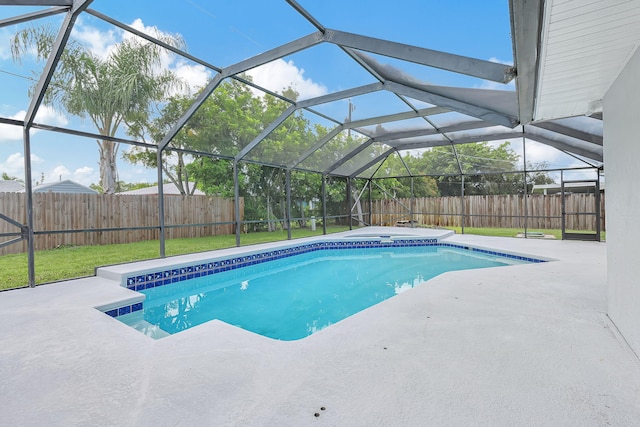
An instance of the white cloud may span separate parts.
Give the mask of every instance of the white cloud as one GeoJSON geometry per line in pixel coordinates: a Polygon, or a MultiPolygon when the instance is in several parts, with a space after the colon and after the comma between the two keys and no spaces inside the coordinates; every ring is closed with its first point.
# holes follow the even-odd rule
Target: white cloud
{"type": "Polygon", "coordinates": [[[252,77],[254,83],[273,91],[281,93],[285,89],[291,87],[299,93],[299,99],[305,99],[312,98],[326,94],[328,91],[325,86],[314,82],[311,78],[305,78],[304,75],[305,70],[300,68],[296,67],[293,61],[286,61],[278,59],[246,72],[252,77]]]}
{"type": "MultiPolygon", "coordinates": [[[[88,186],[99,181],[98,173],[92,168],[88,166],[78,168],[72,173],[65,165],[60,164],[48,171],[40,171],[38,166],[45,164],[43,159],[32,153],[31,160],[33,173],[32,178],[34,181],[55,182],[62,180],[70,179],[84,185],[88,186]]],[[[11,176],[15,176],[21,179],[24,177],[24,157],[22,153],[17,152],[8,156],[5,161],[0,162],[0,172],[5,172],[11,176]]]]}
{"type": "Polygon", "coordinates": [[[178,61],[171,69],[181,80],[187,84],[187,93],[193,93],[206,85],[211,77],[211,72],[203,66],[199,64],[195,65],[191,65],[183,61],[178,61]]]}
{"type": "MultiPolygon", "coordinates": [[[[505,84],[492,81],[485,81],[477,87],[482,89],[501,90],[511,91],[515,91],[515,78],[509,82],[510,83],[505,84]]],[[[499,59],[495,57],[491,57],[488,61],[492,62],[512,66],[513,62],[511,61],[499,59]]]]}
{"type": "Polygon", "coordinates": [[[6,28],[0,28],[0,60],[8,60],[12,58],[12,55],[10,49],[11,44],[10,41],[12,37],[12,33],[6,28]]]}
{"type": "MultiPolygon", "coordinates": [[[[101,31],[93,27],[86,25],[80,20],[74,28],[73,36],[90,50],[96,56],[105,59],[118,48],[118,44],[126,40],[134,40],[138,43],[150,43],[132,33],[124,31],[101,31]]],[[[211,77],[211,71],[199,64],[191,64],[185,59],[166,49],[160,49],[160,64],[156,71],[167,70],[174,72],[187,85],[171,95],[179,93],[190,94],[205,86],[211,77]]],[[[146,26],[141,18],[137,18],[129,25],[133,28],[154,38],[162,40],[170,36],[181,37],[162,31],[154,26],[146,26]]]]}
{"type": "Polygon", "coordinates": [[[86,186],[88,186],[94,183],[99,183],[99,178],[98,173],[92,168],[88,166],[83,167],[79,168],[74,171],[71,179],[74,181],[86,186]]]}
{"type": "MultiPolygon", "coordinates": [[[[63,115],[51,107],[45,105],[41,105],[36,116],[35,122],[56,126],[64,126],[68,124],[68,119],[63,115]]],[[[21,141],[23,138],[23,128],[24,127],[6,124],[0,124],[0,143],[12,141],[21,141]]],[[[23,121],[26,115],[26,111],[22,110],[8,117],[10,119],[23,121]]],[[[32,129],[31,133],[34,134],[40,131],[36,129],[32,129]]]]}
{"type": "MultiPolygon", "coordinates": [[[[8,156],[6,160],[0,164],[0,171],[5,172],[11,176],[16,176],[20,178],[24,177],[24,158],[23,153],[17,152],[8,156]]],[[[36,155],[32,154],[31,159],[32,166],[40,164],[44,161],[36,155]]]]}
{"type": "Polygon", "coordinates": [[[503,64],[508,65],[513,65],[513,62],[510,60],[505,60],[499,59],[495,57],[492,57],[488,59],[491,62],[503,64]]]}
{"type": "Polygon", "coordinates": [[[63,165],[57,165],[51,172],[46,175],[45,182],[55,182],[63,180],[70,179],[70,171],[63,165]]]}
{"type": "Polygon", "coordinates": [[[12,142],[21,141],[23,137],[23,127],[6,124],[0,124],[0,143],[5,142],[12,142]]]}
{"type": "Polygon", "coordinates": [[[79,18],[72,31],[72,36],[89,49],[91,53],[105,60],[113,50],[113,49],[117,41],[115,31],[111,30],[104,32],[90,26],[84,25],[82,21],[79,18]]]}
{"type": "MultiPolygon", "coordinates": [[[[527,139],[526,142],[526,157],[527,163],[535,164],[545,162],[550,167],[568,167],[575,166],[577,162],[569,161],[568,156],[559,150],[551,146],[527,139]]],[[[523,146],[521,141],[517,142],[511,141],[511,148],[522,157],[523,154],[523,146]]]]}
{"type": "Polygon", "coordinates": [[[45,105],[41,105],[36,115],[35,122],[40,123],[58,126],[64,126],[68,124],[68,119],[62,114],[57,111],[53,108],[45,105]]]}

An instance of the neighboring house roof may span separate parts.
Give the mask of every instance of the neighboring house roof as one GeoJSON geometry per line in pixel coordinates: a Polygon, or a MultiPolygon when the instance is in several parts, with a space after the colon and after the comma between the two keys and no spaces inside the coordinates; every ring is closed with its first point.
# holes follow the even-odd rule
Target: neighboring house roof
{"type": "MultiPolygon", "coordinates": [[[[155,186],[147,187],[129,191],[118,193],[125,195],[147,195],[158,194],[158,185],[155,186]]],[[[181,194],[179,190],[175,184],[171,183],[164,183],[163,186],[163,194],[168,195],[179,195],[181,194]]],[[[193,195],[205,195],[205,193],[201,191],[196,189],[193,195]]]]}
{"type": "MultiPolygon", "coordinates": [[[[566,183],[564,191],[567,193],[593,193],[595,187],[595,183],[589,182],[577,182],[573,183],[566,183]]],[[[532,189],[532,194],[557,194],[561,193],[562,189],[561,184],[557,184],[534,185],[532,189]]],[[[601,182],[599,188],[600,192],[604,192],[604,182],[601,182]]]]}
{"type": "Polygon", "coordinates": [[[24,186],[21,182],[12,180],[0,180],[0,192],[23,192],[24,190],[24,186]]]}
{"type": "Polygon", "coordinates": [[[52,183],[46,183],[38,185],[32,188],[34,193],[39,192],[68,193],[83,194],[98,194],[98,192],[90,188],[70,180],[61,181],[52,183]]]}

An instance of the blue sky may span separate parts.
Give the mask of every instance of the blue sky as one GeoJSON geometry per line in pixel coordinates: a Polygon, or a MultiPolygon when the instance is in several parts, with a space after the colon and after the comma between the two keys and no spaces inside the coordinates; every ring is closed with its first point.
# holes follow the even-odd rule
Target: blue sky
{"type": "MultiPolygon", "coordinates": [[[[300,4],[315,16],[325,27],[487,60],[512,63],[508,1],[448,1],[402,0],[398,2],[368,1],[300,0],[300,4]]],[[[95,0],[91,8],[151,34],[163,33],[178,34],[185,40],[188,52],[220,67],[224,67],[314,32],[314,28],[284,1],[249,1],[159,0],[129,1],[95,0]]],[[[372,82],[372,78],[335,46],[324,44],[267,65],[251,72],[255,82],[275,91],[292,85],[304,99],[372,82]]],[[[33,179],[49,182],[61,179],[72,179],[86,185],[98,182],[98,150],[95,141],[40,131],[32,135],[33,179]]],[[[22,118],[29,102],[28,91],[42,65],[27,56],[20,65],[12,60],[9,45],[10,36],[20,27],[0,27],[0,116],[10,118],[22,118]]],[[[72,37],[88,46],[95,54],[104,55],[125,37],[122,31],[93,16],[84,14],[79,19],[72,37]]],[[[0,124],[0,171],[22,178],[24,174],[21,129],[0,124]]],[[[390,64],[410,73],[421,80],[438,85],[495,88],[487,82],[420,66],[389,60],[390,64]]],[[[194,90],[215,74],[200,65],[168,55],[163,64],[189,82],[194,90]]],[[[66,115],[49,107],[42,107],[36,122],[90,131],[94,129],[89,121],[66,115]]],[[[156,172],[118,160],[120,179],[127,182],[156,182],[156,172]]],[[[385,114],[383,103],[360,101],[353,118],[385,114]]],[[[29,7],[0,6],[0,19],[36,10],[29,7]]],[[[56,16],[41,21],[57,27],[63,18],[56,16]]],[[[346,103],[337,106],[345,112],[332,112],[341,118],[346,115],[346,103]]],[[[551,153],[542,146],[540,155],[551,153]]]]}

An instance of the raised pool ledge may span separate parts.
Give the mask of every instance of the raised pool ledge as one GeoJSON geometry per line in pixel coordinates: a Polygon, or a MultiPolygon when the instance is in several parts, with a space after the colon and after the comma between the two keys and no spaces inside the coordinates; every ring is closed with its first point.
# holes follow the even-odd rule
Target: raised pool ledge
{"type": "MultiPolygon", "coordinates": [[[[353,249],[414,246],[445,245],[531,262],[548,261],[523,254],[506,253],[489,248],[461,246],[453,242],[447,242],[447,238],[454,235],[454,231],[444,230],[395,228],[391,227],[369,227],[362,229],[290,241],[268,243],[171,257],[98,268],[96,272],[97,276],[109,279],[132,291],[139,291],[191,279],[314,251],[332,249],[353,249]]],[[[129,305],[134,312],[138,301],[129,305]]]]}
{"type": "Polygon", "coordinates": [[[213,273],[232,269],[316,250],[345,247],[353,248],[409,245],[409,240],[420,240],[410,244],[415,245],[434,244],[456,233],[449,230],[423,229],[410,229],[398,227],[367,227],[350,231],[306,238],[223,249],[102,267],[96,268],[96,276],[115,281],[122,286],[132,290],[140,290],[148,287],[148,283],[161,284],[171,283],[176,276],[183,280],[213,273]],[[359,246],[355,242],[364,243],[359,246]]]}

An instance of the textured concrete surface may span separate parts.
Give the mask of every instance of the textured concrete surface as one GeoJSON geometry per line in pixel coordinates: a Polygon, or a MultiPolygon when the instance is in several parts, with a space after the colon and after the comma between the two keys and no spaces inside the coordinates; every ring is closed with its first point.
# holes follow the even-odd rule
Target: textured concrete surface
{"type": "Polygon", "coordinates": [[[606,315],[606,245],[602,243],[514,239],[456,235],[449,241],[557,259],[548,263],[448,273],[353,316],[303,340],[288,342],[274,341],[216,321],[155,341],[92,308],[129,296],[129,292],[110,279],[96,277],[0,293],[0,420],[2,425],[39,426],[77,425],[104,426],[330,426],[521,425],[632,426],[640,420],[640,361],[620,337],[606,315]]]}

